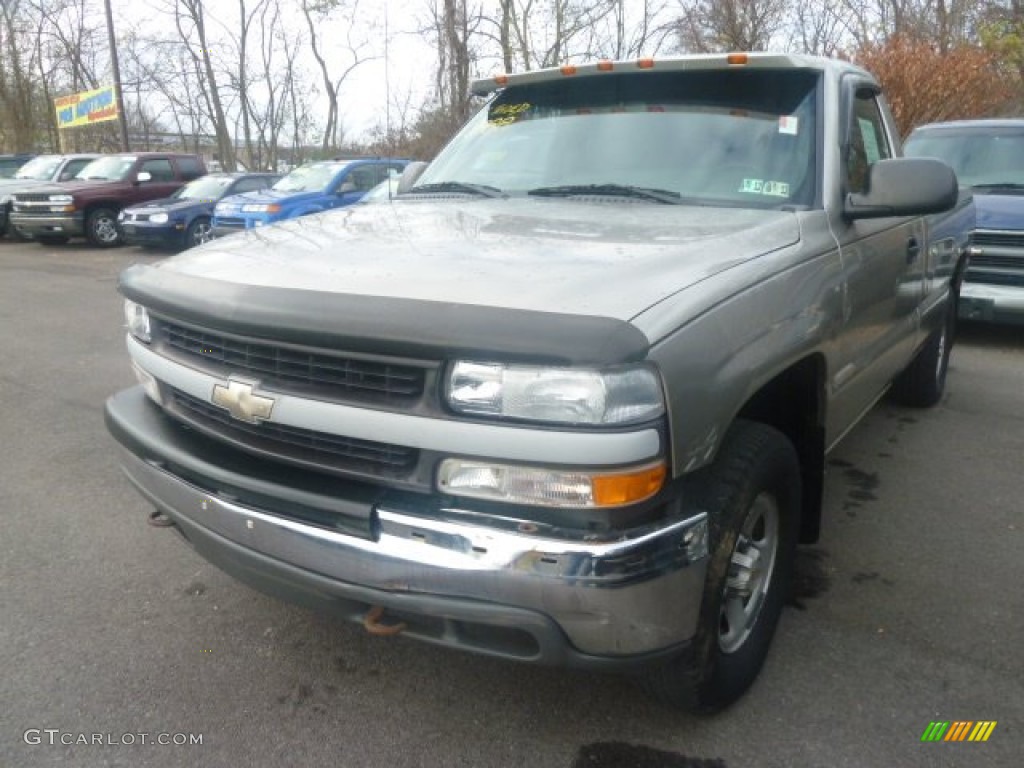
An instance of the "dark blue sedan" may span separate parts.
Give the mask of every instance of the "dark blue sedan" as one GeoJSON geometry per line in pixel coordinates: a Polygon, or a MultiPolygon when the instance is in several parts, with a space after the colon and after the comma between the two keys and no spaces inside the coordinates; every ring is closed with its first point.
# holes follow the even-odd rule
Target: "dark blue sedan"
{"type": "Polygon", "coordinates": [[[280,178],[279,174],[263,173],[217,173],[204,176],[187,184],[170,197],[153,201],[123,210],[117,217],[125,244],[178,249],[192,247],[209,239],[211,218],[215,204],[224,197],[268,188],[280,178]]]}

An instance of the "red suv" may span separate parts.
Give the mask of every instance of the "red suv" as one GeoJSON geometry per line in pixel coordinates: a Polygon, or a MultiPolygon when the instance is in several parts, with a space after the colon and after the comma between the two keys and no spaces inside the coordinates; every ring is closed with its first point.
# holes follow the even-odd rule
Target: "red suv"
{"type": "Polygon", "coordinates": [[[195,155],[167,153],[141,152],[102,156],[83,168],[74,180],[15,194],[10,224],[22,234],[31,237],[44,244],[64,243],[72,237],[85,237],[94,245],[103,247],[122,244],[122,235],[118,222],[118,214],[124,207],[170,196],[186,182],[207,174],[201,158],[195,155]]]}

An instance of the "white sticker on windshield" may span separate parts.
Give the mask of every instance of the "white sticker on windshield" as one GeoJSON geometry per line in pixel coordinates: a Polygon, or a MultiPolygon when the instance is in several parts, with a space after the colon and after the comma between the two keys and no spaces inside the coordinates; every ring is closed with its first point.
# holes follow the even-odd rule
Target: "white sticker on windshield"
{"type": "Polygon", "coordinates": [[[797,135],[799,121],[798,117],[790,115],[791,116],[780,116],[778,132],[781,134],[792,135],[797,135]]]}
{"type": "Polygon", "coordinates": [[[743,178],[740,192],[778,197],[789,197],[790,191],[790,185],[786,182],[748,178],[743,178]]]}

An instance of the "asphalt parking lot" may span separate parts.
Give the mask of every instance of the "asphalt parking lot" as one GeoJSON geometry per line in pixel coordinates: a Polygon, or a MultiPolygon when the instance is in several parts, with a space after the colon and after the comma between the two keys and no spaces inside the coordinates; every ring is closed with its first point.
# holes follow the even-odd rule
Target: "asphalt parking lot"
{"type": "Polygon", "coordinates": [[[131,262],[154,262],[160,255],[130,248],[102,251],[76,245],[54,248],[0,241],[0,713],[0,768],[40,766],[244,766],[642,768],[801,766],[1019,766],[1024,752],[1024,477],[1024,329],[967,327],[954,353],[945,400],[923,413],[880,403],[830,458],[823,538],[800,553],[796,587],[765,669],[755,687],[732,709],[706,720],[655,707],[626,679],[514,665],[386,638],[273,601],[241,586],[189,551],[173,531],[146,525],[147,506],[121,475],[101,418],[104,398],[133,381],[123,346],[116,274],[131,262]],[[932,721],[996,721],[986,743],[922,743],[921,736],[932,721]]]}

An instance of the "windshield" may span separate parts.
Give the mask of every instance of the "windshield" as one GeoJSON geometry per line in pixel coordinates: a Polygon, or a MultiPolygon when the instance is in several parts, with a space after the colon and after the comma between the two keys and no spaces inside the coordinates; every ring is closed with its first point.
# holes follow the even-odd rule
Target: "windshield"
{"type": "Polygon", "coordinates": [[[933,157],[944,161],[953,168],[961,185],[974,187],[979,186],[1005,187],[1024,186],[1024,129],[992,128],[922,131],[911,136],[905,145],[904,154],[915,157],[933,157]]]}
{"type": "Polygon", "coordinates": [[[172,196],[182,199],[203,199],[214,200],[219,199],[234,180],[231,176],[205,176],[188,183],[172,196]]]}
{"type": "Polygon", "coordinates": [[[54,177],[61,162],[61,157],[53,155],[37,157],[21,167],[15,175],[16,179],[23,179],[47,181],[54,177]]]}
{"type": "Polygon", "coordinates": [[[328,186],[338,172],[345,167],[345,163],[315,163],[298,167],[273,185],[272,189],[280,191],[293,192],[320,191],[328,186]]]}
{"type": "Polygon", "coordinates": [[[568,79],[511,87],[502,92],[470,122],[420,178],[414,188],[457,183],[490,187],[508,194],[567,196],[574,194],[623,195],[653,201],[756,207],[811,205],[815,199],[816,105],[818,73],[804,70],[720,70],[712,72],[665,72],[568,79]]]}
{"type": "Polygon", "coordinates": [[[119,181],[125,178],[137,159],[133,156],[109,156],[92,161],[81,170],[75,178],[78,179],[119,181]]]}

